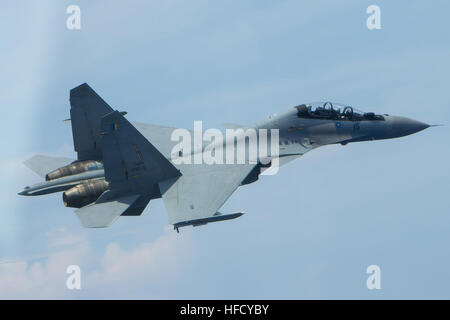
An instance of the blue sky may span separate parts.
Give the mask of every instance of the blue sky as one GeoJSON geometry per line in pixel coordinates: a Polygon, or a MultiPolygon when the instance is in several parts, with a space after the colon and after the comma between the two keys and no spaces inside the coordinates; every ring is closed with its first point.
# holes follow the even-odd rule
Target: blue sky
{"type": "Polygon", "coordinates": [[[0,98],[3,114],[1,159],[0,298],[268,298],[272,299],[351,298],[449,298],[450,228],[448,193],[450,151],[448,147],[450,106],[448,97],[450,44],[447,20],[450,5],[447,1],[214,1],[181,1],[25,1],[4,3],[0,14],[1,61],[0,98]],[[252,123],[274,113],[308,101],[332,100],[380,113],[406,116],[432,124],[446,124],[401,139],[323,147],[282,168],[279,173],[239,189],[224,206],[223,213],[244,210],[247,214],[238,220],[184,229],[178,235],[169,228],[162,200],[152,201],[141,217],[120,218],[109,229],[83,230],[72,210],[63,206],[60,194],[31,198],[18,197],[16,192],[40,179],[21,164],[34,152],[74,157],[70,127],[61,121],[69,117],[69,90],[86,81],[114,108],[128,111],[127,119],[190,129],[194,120],[202,120],[205,127],[218,127],[222,122],[252,123]],[[77,263],[82,269],[82,290],[66,290],[66,266],[77,263]],[[74,3],[81,7],[81,31],[70,31],[66,27],[66,7],[74,3]],[[366,28],[366,8],[372,4],[380,5],[382,30],[371,31],[366,28]],[[366,289],[366,267],[375,263],[381,267],[381,290],[366,289]]]}

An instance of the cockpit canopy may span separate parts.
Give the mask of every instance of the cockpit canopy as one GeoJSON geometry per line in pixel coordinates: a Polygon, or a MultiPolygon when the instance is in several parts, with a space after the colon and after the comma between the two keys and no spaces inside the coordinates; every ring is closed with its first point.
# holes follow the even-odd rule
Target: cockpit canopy
{"type": "Polygon", "coordinates": [[[372,112],[364,112],[350,106],[343,105],[338,103],[326,102],[317,102],[313,103],[303,104],[295,107],[297,110],[297,116],[303,118],[329,119],[342,120],[360,121],[367,120],[384,120],[384,117],[382,115],[378,115],[372,112]]]}

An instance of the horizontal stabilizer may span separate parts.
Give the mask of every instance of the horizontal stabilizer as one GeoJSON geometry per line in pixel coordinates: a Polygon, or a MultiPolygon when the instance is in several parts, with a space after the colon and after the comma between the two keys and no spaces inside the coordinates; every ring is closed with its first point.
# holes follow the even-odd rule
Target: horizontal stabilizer
{"type": "Polygon", "coordinates": [[[43,178],[45,178],[46,174],[49,172],[69,164],[75,160],[69,158],[57,157],[48,156],[44,155],[35,155],[29,159],[24,162],[25,166],[26,166],[33,171],[43,178]]]}
{"type": "Polygon", "coordinates": [[[118,198],[107,202],[98,203],[98,201],[76,210],[75,212],[80,220],[82,225],[87,228],[97,228],[108,227],[123,213],[141,196],[139,195],[132,195],[118,198]]]}

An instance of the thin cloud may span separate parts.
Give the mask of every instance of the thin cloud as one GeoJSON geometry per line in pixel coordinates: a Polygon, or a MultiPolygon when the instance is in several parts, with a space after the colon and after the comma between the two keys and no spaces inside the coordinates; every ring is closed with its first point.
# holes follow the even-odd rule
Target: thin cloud
{"type": "Polygon", "coordinates": [[[157,287],[175,280],[176,276],[183,267],[188,257],[190,249],[190,233],[186,232],[183,238],[178,237],[170,228],[166,228],[163,234],[154,241],[141,244],[135,247],[125,249],[121,247],[119,243],[109,243],[103,253],[96,254],[85,236],[72,234],[65,228],[56,228],[47,233],[49,250],[54,250],[42,259],[32,262],[28,260],[7,260],[0,264],[0,298],[38,299],[53,298],[59,299],[70,298],[107,298],[126,293],[130,295],[136,294],[138,289],[144,287],[157,287]],[[66,271],[67,267],[72,264],[79,265],[81,269],[81,277],[82,289],[73,291],[66,288],[66,282],[68,275],[66,271]]]}

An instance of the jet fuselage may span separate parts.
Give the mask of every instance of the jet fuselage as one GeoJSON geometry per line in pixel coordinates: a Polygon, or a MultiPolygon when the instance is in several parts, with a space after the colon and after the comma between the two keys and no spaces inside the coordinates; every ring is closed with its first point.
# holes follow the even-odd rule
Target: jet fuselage
{"type": "MultiPolygon", "coordinates": [[[[279,155],[282,162],[290,157],[297,157],[317,147],[326,145],[339,143],[343,145],[353,142],[387,139],[405,136],[422,130],[430,126],[427,124],[401,116],[379,115],[372,113],[363,113],[347,106],[327,102],[323,103],[303,104],[272,116],[249,127],[256,129],[279,129],[279,155]]],[[[25,188],[18,194],[22,195],[33,196],[65,191],[81,184],[99,179],[104,179],[104,171],[101,163],[96,162],[92,168],[83,172],[48,180],[25,188]]],[[[203,152],[203,150],[193,150],[193,152],[203,152]]],[[[145,131],[140,132],[145,136],[145,131]]]]}

